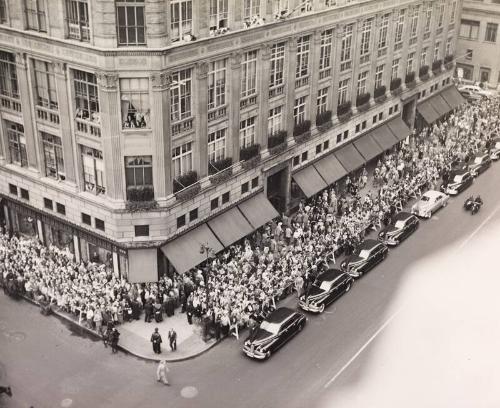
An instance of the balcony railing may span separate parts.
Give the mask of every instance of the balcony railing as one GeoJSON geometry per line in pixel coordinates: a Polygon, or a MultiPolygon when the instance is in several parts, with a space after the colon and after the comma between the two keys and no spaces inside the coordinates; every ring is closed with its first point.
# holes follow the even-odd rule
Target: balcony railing
{"type": "Polygon", "coordinates": [[[225,117],[227,113],[227,107],[225,106],[221,106],[223,107],[215,108],[213,109],[208,111],[208,122],[218,119],[222,117],[225,117]]]}
{"type": "Polygon", "coordinates": [[[269,98],[272,98],[283,94],[284,92],[284,85],[280,85],[270,89],[269,92],[269,98]]]}
{"type": "Polygon", "coordinates": [[[327,68],[322,70],[319,72],[319,78],[320,80],[331,76],[331,68],[327,68]]]}
{"type": "Polygon", "coordinates": [[[387,47],[385,47],[378,50],[378,57],[381,57],[386,55],[387,53],[387,47]]]}
{"type": "Polygon", "coordinates": [[[21,105],[20,101],[18,99],[10,97],[4,95],[0,95],[0,103],[2,107],[10,110],[16,112],[22,112],[21,105]]]}
{"type": "Polygon", "coordinates": [[[296,79],[295,84],[295,88],[299,88],[308,85],[309,80],[309,76],[306,76],[296,79]]]}
{"type": "Polygon", "coordinates": [[[76,118],[76,127],[78,132],[95,137],[101,137],[101,132],[100,125],[94,122],[79,118],[76,118]]]}
{"type": "Polygon", "coordinates": [[[352,65],[352,61],[350,60],[348,61],[342,62],[340,66],[340,70],[341,72],[346,70],[350,69],[352,65]]]}
{"type": "Polygon", "coordinates": [[[72,39],[89,42],[90,38],[90,30],[88,24],[88,22],[80,22],[82,23],[70,22],[68,20],[68,36],[71,40],[72,39]]]}
{"type": "Polygon", "coordinates": [[[398,42],[400,43],[396,43],[394,46],[394,50],[396,51],[402,49],[403,45],[403,42],[398,42]]]}
{"type": "Polygon", "coordinates": [[[255,104],[257,103],[257,95],[254,95],[250,96],[240,100],[240,109],[242,109],[255,104]]]}
{"type": "Polygon", "coordinates": [[[172,136],[173,136],[189,131],[193,129],[193,125],[194,119],[191,117],[175,123],[171,125],[171,132],[172,136]]]}
{"type": "Polygon", "coordinates": [[[45,122],[47,122],[56,126],[60,124],[60,120],[58,112],[51,109],[40,106],[35,107],[37,118],[45,122]]]}

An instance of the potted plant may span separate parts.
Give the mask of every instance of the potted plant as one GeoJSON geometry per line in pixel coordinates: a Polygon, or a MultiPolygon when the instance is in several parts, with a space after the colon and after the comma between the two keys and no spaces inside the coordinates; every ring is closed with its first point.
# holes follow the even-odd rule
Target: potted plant
{"type": "Polygon", "coordinates": [[[356,106],[359,111],[366,111],[369,107],[369,101],[371,96],[370,93],[366,92],[358,95],[356,99],[356,106]]]}
{"type": "Polygon", "coordinates": [[[267,142],[269,153],[272,155],[276,154],[283,151],[286,147],[287,130],[281,130],[271,134],[268,138],[268,144],[267,142]]]}
{"type": "Polygon", "coordinates": [[[326,131],[326,130],[332,126],[332,120],[331,122],[332,112],[329,110],[317,114],[316,119],[316,125],[319,131],[322,132],[326,131]]]}
{"type": "Polygon", "coordinates": [[[425,80],[429,79],[429,67],[428,65],[424,65],[419,68],[419,77],[421,80],[425,80]]]}
{"type": "Polygon", "coordinates": [[[154,198],[154,191],[152,187],[146,186],[142,186],[138,187],[129,187],[127,190],[127,199],[126,206],[127,210],[132,212],[141,211],[146,211],[155,208],[157,208],[158,204],[154,198]]]}
{"type": "Polygon", "coordinates": [[[451,54],[446,56],[445,55],[444,62],[445,66],[447,70],[448,70],[452,69],[454,65],[453,60],[454,60],[454,56],[451,54]]]}
{"type": "Polygon", "coordinates": [[[416,84],[415,77],[415,72],[413,71],[409,72],[408,72],[405,77],[405,85],[409,88],[414,88],[416,84]]]}
{"type": "Polygon", "coordinates": [[[390,86],[390,90],[393,95],[396,95],[401,93],[401,78],[397,77],[391,80],[390,86]]]}
{"type": "Polygon", "coordinates": [[[438,59],[432,63],[432,70],[435,75],[441,71],[442,64],[442,60],[438,59]]]}
{"type": "Polygon", "coordinates": [[[174,193],[177,199],[182,200],[186,200],[191,198],[198,194],[201,188],[200,183],[197,183],[198,179],[197,171],[190,171],[174,179],[174,193]]]}
{"type": "Polygon", "coordinates": [[[351,103],[349,100],[338,105],[337,110],[337,115],[340,122],[342,122],[348,119],[352,114],[351,103]]]}
{"type": "Polygon", "coordinates": [[[212,184],[218,184],[228,179],[232,176],[233,172],[232,165],[232,158],[225,158],[218,160],[209,162],[208,170],[210,177],[209,179],[212,184]]]}
{"type": "Polygon", "coordinates": [[[380,85],[374,89],[374,98],[375,102],[379,103],[383,102],[386,98],[386,86],[384,85],[380,85]]]}
{"type": "Polygon", "coordinates": [[[248,169],[254,166],[260,159],[260,144],[255,144],[244,147],[240,148],[240,159],[243,163],[242,164],[243,169],[248,169]]]}
{"type": "Polygon", "coordinates": [[[296,142],[297,143],[301,143],[309,139],[310,135],[310,130],[311,122],[308,120],[304,120],[294,126],[293,135],[296,142]]]}

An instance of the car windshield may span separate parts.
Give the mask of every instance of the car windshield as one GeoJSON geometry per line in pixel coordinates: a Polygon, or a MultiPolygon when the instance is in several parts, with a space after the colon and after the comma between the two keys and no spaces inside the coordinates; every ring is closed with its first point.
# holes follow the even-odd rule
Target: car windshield
{"type": "Polygon", "coordinates": [[[495,144],[495,148],[500,149],[500,141],[497,141],[495,144]]]}
{"type": "Polygon", "coordinates": [[[431,199],[427,196],[422,196],[420,201],[422,201],[426,202],[430,200],[431,199]]]}
{"type": "Polygon", "coordinates": [[[462,182],[463,176],[464,175],[455,175],[455,176],[453,180],[453,181],[457,183],[462,182]]]}
{"type": "Polygon", "coordinates": [[[366,249],[364,249],[360,251],[358,255],[360,258],[367,259],[369,257],[370,253],[370,251],[366,249]]]}
{"type": "Polygon", "coordinates": [[[481,164],[482,160],[482,158],[480,157],[476,157],[474,161],[475,164],[481,164]]]}
{"type": "Polygon", "coordinates": [[[405,224],[405,221],[401,220],[397,220],[399,221],[396,221],[395,226],[397,228],[403,228],[405,224]]]}
{"type": "Polygon", "coordinates": [[[271,333],[274,334],[278,334],[280,328],[280,324],[276,323],[272,323],[267,321],[263,321],[260,326],[261,329],[271,333]]]}
{"type": "Polygon", "coordinates": [[[324,280],[326,281],[322,281],[319,287],[323,290],[325,291],[329,291],[331,287],[333,282],[332,281],[328,281],[324,280]]]}

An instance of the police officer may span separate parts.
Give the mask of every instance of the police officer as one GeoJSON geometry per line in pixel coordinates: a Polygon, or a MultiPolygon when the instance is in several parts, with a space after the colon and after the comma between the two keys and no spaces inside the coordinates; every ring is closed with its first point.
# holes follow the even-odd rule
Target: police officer
{"type": "Polygon", "coordinates": [[[153,345],[153,350],[156,354],[160,354],[161,352],[161,347],[162,339],[160,334],[159,333],[158,328],[155,328],[154,332],[151,337],[152,347],[153,345]]]}

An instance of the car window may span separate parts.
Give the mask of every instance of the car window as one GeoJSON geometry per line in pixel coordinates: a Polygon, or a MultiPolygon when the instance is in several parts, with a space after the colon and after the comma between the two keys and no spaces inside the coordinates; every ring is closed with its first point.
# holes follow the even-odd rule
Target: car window
{"type": "Polygon", "coordinates": [[[405,225],[405,221],[401,220],[399,220],[395,223],[395,227],[398,228],[403,228],[405,225]]]}
{"type": "Polygon", "coordinates": [[[424,195],[424,196],[421,197],[421,201],[422,201],[426,202],[430,200],[430,199],[429,197],[424,195]]]}
{"type": "Polygon", "coordinates": [[[320,289],[321,289],[325,291],[329,291],[331,289],[333,281],[322,281],[320,287],[319,285],[320,289]]]}
{"type": "Polygon", "coordinates": [[[481,164],[482,160],[482,158],[480,157],[476,157],[474,161],[475,164],[481,164]]]}
{"type": "Polygon", "coordinates": [[[457,183],[462,182],[465,177],[462,175],[455,175],[454,179],[452,180],[457,183]]]}
{"type": "Polygon", "coordinates": [[[366,249],[364,249],[359,252],[359,257],[363,259],[367,259],[370,255],[370,251],[366,249]]]}
{"type": "Polygon", "coordinates": [[[260,326],[261,329],[269,332],[273,334],[278,334],[280,328],[280,324],[276,323],[272,323],[267,321],[263,321],[260,326]]]}

